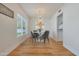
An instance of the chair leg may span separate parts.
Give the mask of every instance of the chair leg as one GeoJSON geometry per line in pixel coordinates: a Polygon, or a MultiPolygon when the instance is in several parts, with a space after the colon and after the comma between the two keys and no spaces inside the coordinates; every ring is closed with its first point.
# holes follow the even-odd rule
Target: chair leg
{"type": "Polygon", "coordinates": [[[41,38],[40,41],[41,43],[41,38]]]}
{"type": "Polygon", "coordinates": [[[35,41],[36,43],[36,39],[35,37],[35,41]]]}
{"type": "Polygon", "coordinates": [[[44,42],[45,44],[45,40],[44,38],[44,42]]]}
{"type": "Polygon", "coordinates": [[[37,40],[38,42],[38,38],[37,36],[37,40]]]}
{"type": "Polygon", "coordinates": [[[47,38],[48,40],[49,43],[49,38],[47,38]]]}
{"type": "Polygon", "coordinates": [[[40,43],[42,39],[40,36],[40,43]]]}

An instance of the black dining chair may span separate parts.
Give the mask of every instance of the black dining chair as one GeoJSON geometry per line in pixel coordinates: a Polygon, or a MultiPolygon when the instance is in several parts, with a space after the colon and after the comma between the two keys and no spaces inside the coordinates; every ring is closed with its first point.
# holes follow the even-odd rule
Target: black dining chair
{"type": "Polygon", "coordinates": [[[35,43],[37,39],[38,40],[39,33],[38,35],[38,33],[34,33],[31,31],[32,39],[32,43],[35,39],[35,43]]]}
{"type": "Polygon", "coordinates": [[[46,40],[47,39],[49,43],[49,31],[45,31],[43,35],[39,38],[42,38],[39,40],[44,40],[44,44],[46,40]]]}

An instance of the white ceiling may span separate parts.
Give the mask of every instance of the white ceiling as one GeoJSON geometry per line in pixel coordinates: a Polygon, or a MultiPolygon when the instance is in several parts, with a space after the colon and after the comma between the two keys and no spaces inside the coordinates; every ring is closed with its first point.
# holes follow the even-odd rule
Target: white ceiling
{"type": "Polygon", "coordinates": [[[64,5],[65,4],[59,3],[24,3],[20,4],[20,5],[24,10],[30,18],[35,18],[33,17],[38,18],[36,17],[41,16],[45,18],[46,19],[47,18],[51,18],[51,17],[58,9],[64,5]]]}

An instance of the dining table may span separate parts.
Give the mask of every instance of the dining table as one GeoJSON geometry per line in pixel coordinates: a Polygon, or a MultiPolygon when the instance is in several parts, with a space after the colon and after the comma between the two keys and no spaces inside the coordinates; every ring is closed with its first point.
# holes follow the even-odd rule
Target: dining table
{"type": "Polygon", "coordinates": [[[37,39],[38,42],[41,41],[41,37],[44,33],[44,31],[34,30],[33,29],[33,33],[37,35],[38,41],[37,39]]]}

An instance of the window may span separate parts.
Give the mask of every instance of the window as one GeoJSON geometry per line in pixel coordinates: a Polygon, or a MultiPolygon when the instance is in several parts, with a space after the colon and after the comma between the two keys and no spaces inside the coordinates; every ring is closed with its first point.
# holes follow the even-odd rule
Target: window
{"type": "Polygon", "coordinates": [[[27,23],[27,19],[26,19],[22,16],[19,14],[17,14],[17,37],[20,36],[25,35],[23,34],[27,34],[27,28],[28,30],[27,26],[28,24],[27,23]]]}

